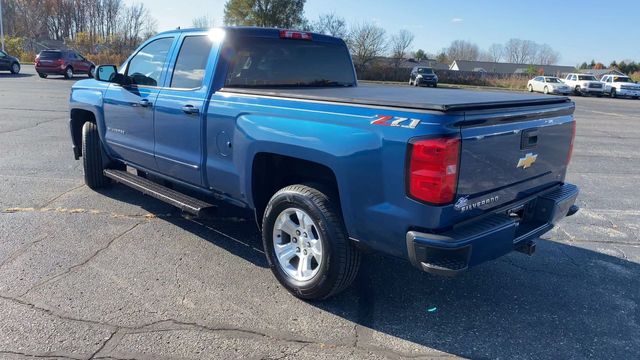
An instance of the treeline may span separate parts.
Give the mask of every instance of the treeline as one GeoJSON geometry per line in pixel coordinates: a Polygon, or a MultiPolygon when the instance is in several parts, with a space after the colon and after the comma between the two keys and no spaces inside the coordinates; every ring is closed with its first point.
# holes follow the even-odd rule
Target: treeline
{"type": "Polygon", "coordinates": [[[590,63],[584,62],[580,65],[579,64],[579,69],[603,69],[608,68],[617,69],[622,72],[626,74],[640,73],[640,63],[636,63],[635,61],[622,61],[618,62],[614,60],[610,63],[608,67],[601,62],[597,62],[592,59],[590,63]]]}
{"type": "Polygon", "coordinates": [[[539,44],[530,40],[511,39],[504,44],[494,44],[485,50],[481,49],[474,43],[462,40],[453,41],[448,47],[435,54],[420,49],[412,51],[414,35],[406,29],[390,35],[381,27],[371,22],[348,24],[345,19],[333,13],[322,14],[316,19],[307,19],[304,15],[305,0],[228,0],[225,5],[224,14],[224,25],[262,26],[288,28],[295,28],[322,33],[343,38],[349,47],[357,69],[365,68],[378,58],[383,56],[390,57],[393,61],[393,66],[397,68],[403,59],[410,57],[420,60],[430,58],[449,65],[454,60],[481,60],[498,62],[502,61],[525,64],[549,65],[557,63],[560,57],[559,53],[546,44],[539,44]]]}
{"type": "Polygon", "coordinates": [[[49,40],[63,41],[73,47],[83,47],[79,50],[88,54],[106,52],[117,54],[124,53],[135,47],[142,41],[155,33],[156,21],[151,17],[147,8],[142,3],[138,4],[127,5],[121,0],[1,0],[3,7],[3,19],[5,34],[10,38],[8,42],[23,47],[15,51],[35,51],[34,43],[45,42],[49,40]]]}

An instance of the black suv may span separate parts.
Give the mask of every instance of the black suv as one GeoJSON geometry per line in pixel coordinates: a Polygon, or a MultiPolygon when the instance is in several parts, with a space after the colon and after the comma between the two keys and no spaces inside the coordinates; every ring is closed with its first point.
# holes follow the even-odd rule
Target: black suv
{"type": "Polygon", "coordinates": [[[421,67],[417,66],[412,69],[410,76],[409,85],[422,86],[430,86],[437,87],[438,82],[438,78],[431,67],[421,67]]]}
{"type": "Polygon", "coordinates": [[[0,71],[9,71],[13,74],[18,74],[20,71],[20,64],[18,59],[12,56],[9,56],[6,52],[2,51],[0,51],[0,71]]]}

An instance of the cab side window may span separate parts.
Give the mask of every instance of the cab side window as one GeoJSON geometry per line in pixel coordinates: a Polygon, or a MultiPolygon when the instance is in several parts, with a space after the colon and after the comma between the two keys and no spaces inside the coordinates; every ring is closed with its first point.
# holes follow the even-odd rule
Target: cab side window
{"type": "Polygon", "coordinates": [[[185,37],[179,52],[173,72],[170,87],[175,88],[180,88],[193,89],[201,87],[204,78],[206,66],[208,61],[212,46],[212,42],[208,36],[203,35],[201,36],[191,36],[185,37]]]}
{"type": "Polygon", "coordinates": [[[151,86],[158,86],[162,72],[163,67],[167,58],[168,53],[174,40],[173,36],[155,40],[143,47],[130,61],[127,68],[126,74],[131,80],[133,84],[151,86]]]}

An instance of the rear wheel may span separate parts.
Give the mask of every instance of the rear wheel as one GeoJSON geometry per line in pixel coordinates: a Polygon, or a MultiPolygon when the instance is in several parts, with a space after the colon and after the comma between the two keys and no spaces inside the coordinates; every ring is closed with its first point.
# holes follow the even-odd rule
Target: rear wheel
{"type": "Polygon", "coordinates": [[[93,66],[91,66],[88,73],[88,77],[90,78],[94,78],[95,76],[95,67],[93,66]]]}
{"type": "Polygon", "coordinates": [[[529,92],[533,92],[533,88],[531,84],[528,85],[528,90],[529,92]]]}
{"type": "Polygon", "coordinates": [[[74,74],[73,69],[71,67],[67,67],[65,70],[64,77],[67,79],[72,79],[74,74]]]}
{"type": "Polygon", "coordinates": [[[42,78],[47,78],[48,75],[43,73],[38,73],[39,77],[42,78]]]}
{"type": "Polygon", "coordinates": [[[102,155],[102,150],[96,124],[91,122],[86,122],[82,129],[82,152],[85,184],[92,189],[97,189],[103,187],[108,183],[108,179],[103,174],[104,169],[102,155]]]}
{"type": "Polygon", "coordinates": [[[10,70],[12,74],[18,74],[20,71],[20,64],[18,63],[13,63],[10,70]]]}
{"type": "Polygon", "coordinates": [[[297,297],[310,300],[327,298],[340,292],[351,284],[357,273],[360,261],[360,253],[349,241],[339,212],[336,198],[328,191],[305,185],[292,185],[282,189],[273,195],[264,214],[262,228],[263,245],[271,270],[280,283],[289,291],[297,297]]]}

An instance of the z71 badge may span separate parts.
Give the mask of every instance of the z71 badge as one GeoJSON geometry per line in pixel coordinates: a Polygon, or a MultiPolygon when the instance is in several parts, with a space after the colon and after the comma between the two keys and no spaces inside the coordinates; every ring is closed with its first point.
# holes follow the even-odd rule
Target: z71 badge
{"type": "Polygon", "coordinates": [[[414,129],[420,124],[420,119],[414,119],[402,117],[397,117],[385,115],[376,115],[371,123],[371,124],[378,125],[407,128],[414,129]]]}

